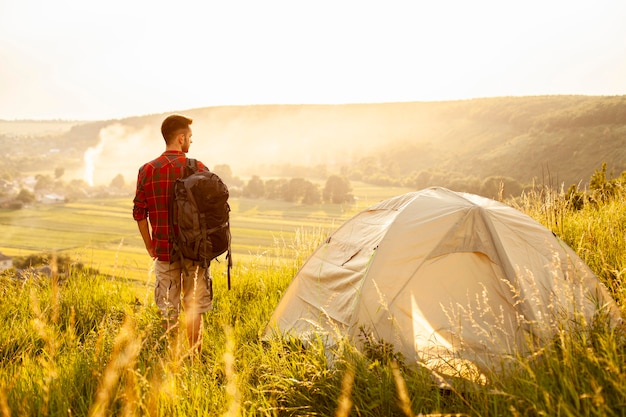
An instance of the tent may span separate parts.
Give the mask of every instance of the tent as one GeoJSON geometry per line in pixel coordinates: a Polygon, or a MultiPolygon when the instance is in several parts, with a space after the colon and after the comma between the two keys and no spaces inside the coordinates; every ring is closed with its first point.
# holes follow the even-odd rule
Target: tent
{"type": "Polygon", "coordinates": [[[359,345],[361,331],[370,332],[374,339],[392,344],[408,363],[418,361],[432,368],[453,360],[469,361],[480,369],[510,355],[528,352],[554,335],[566,323],[590,323],[601,308],[614,323],[621,321],[619,308],[604,286],[572,249],[532,218],[505,204],[475,195],[435,187],[394,197],[371,206],[344,223],[306,261],[285,292],[271,317],[264,336],[288,334],[303,339],[322,337],[330,347],[345,336],[359,345]]]}

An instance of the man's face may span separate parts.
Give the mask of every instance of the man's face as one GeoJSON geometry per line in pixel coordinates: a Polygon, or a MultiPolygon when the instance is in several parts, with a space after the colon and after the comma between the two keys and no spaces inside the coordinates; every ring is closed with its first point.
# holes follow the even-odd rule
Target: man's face
{"type": "Polygon", "coordinates": [[[183,137],[181,147],[183,152],[186,153],[189,151],[189,148],[192,142],[191,137],[192,137],[192,133],[191,128],[189,128],[182,132],[183,137]]]}

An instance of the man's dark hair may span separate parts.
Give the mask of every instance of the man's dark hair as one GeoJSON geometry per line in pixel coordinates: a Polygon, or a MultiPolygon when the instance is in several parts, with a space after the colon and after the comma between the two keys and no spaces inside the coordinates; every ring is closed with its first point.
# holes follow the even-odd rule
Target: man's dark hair
{"type": "Polygon", "coordinates": [[[185,130],[189,128],[193,121],[192,119],[181,115],[171,115],[166,118],[162,123],[161,128],[161,132],[166,143],[169,144],[176,136],[181,130],[185,130]]]}

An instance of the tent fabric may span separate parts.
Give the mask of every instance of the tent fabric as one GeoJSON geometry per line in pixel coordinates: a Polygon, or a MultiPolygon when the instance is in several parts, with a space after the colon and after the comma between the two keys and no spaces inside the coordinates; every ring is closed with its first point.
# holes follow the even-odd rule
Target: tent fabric
{"type": "Polygon", "coordinates": [[[534,342],[541,341],[557,332],[564,319],[591,321],[601,306],[613,321],[621,320],[618,307],[604,286],[572,249],[532,218],[505,204],[475,195],[434,187],[394,197],[371,206],[343,224],[312,254],[293,279],[271,317],[265,335],[288,334],[305,339],[322,335],[330,346],[344,336],[358,343],[361,328],[371,332],[375,338],[392,344],[409,362],[418,361],[427,362],[433,358],[457,358],[470,360],[479,366],[487,366],[501,356],[528,351],[534,342]]]}

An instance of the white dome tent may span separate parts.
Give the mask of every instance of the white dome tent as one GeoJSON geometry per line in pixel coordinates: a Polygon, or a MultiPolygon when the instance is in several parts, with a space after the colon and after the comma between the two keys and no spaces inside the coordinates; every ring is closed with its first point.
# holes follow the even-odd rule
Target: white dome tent
{"type": "Polygon", "coordinates": [[[264,335],[287,334],[306,340],[321,335],[330,346],[344,335],[358,344],[360,327],[370,330],[375,338],[392,344],[408,363],[419,361],[433,369],[452,360],[469,361],[481,368],[490,366],[508,355],[528,352],[534,343],[541,343],[554,335],[566,320],[589,323],[601,307],[615,323],[621,320],[617,305],[603,285],[572,249],[539,223],[514,208],[490,199],[440,188],[430,188],[395,197],[371,206],[343,224],[308,259],[294,278],[271,317],[264,335]]]}

